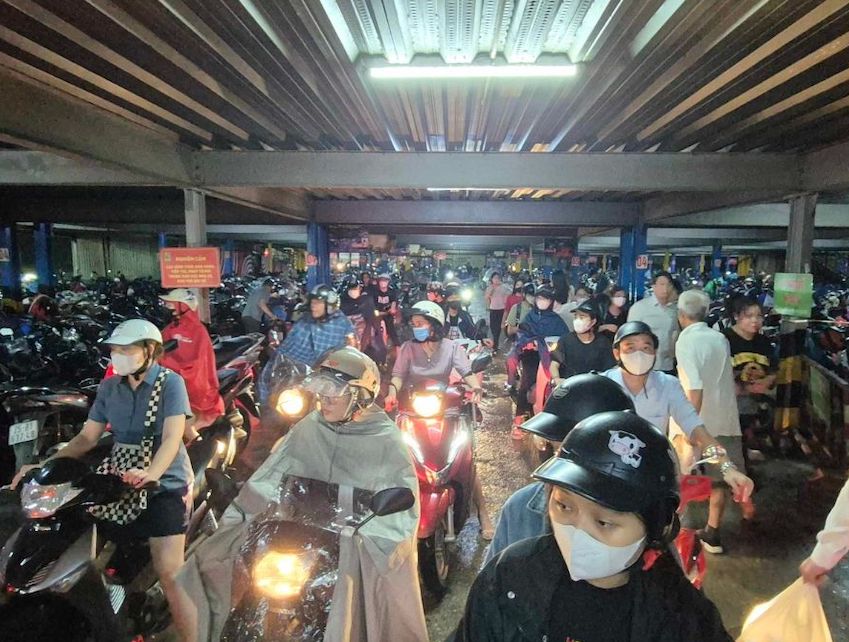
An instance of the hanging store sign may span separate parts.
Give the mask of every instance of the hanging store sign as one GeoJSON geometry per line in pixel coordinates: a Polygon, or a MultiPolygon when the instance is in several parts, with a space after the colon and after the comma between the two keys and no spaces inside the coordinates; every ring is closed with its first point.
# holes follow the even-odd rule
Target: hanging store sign
{"type": "Polygon", "coordinates": [[[809,274],[777,273],[775,277],[775,304],[774,311],[780,314],[803,318],[809,318],[813,304],[813,276],[809,274]]]}
{"type": "Polygon", "coordinates": [[[642,254],[637,256],[636,261],[636,269],[644,270],[649,268],[649,263],[650,259],[649,255],[642,254]]]}
{"type": "Polygon", "coordinates": [[[318,264],[318,260],[315,254],[308,254],[306,258],[306,263],[307,267],[316,267],[318,264]]]}
{"type": "Polygon", "coordinates": [[[161,250],[159,255],[162,288],[217,288],[221,285],[220,256],[219,248],[213,247],[193,247],[191,248],[169,248],[161,250]]]}
{"type": "Polygon", "coordinates": [[[10,262],[10,255],[9,248],[5,247],[0,247],[0,262],[10,262]]]}
{"type": "Polygon", "coordinates": [[[578,256],[573,256],[571,259],[571,267],[580,267],[581,265],[581,258],[578,256]]]}

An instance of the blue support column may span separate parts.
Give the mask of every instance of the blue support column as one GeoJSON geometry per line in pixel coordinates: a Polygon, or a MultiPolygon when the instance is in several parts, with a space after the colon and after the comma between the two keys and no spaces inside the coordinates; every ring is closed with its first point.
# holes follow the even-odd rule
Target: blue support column
{"type": "Polygon", "coordinates": [[[167,236],[166,232],[160,232],[158,235],[158,245],[159,249],[162,249],[168,247],[167,236]]]}
{"type": "Polygon", "coordinates": [[[0,225],[0,286],[3,290],[3,296],[15,296],[20,293],[21,284],[20,261],[15,224],[0,225]]]}
{"type": "Polygon", "coordinates": [[[620,231],[620,247],[619,278],[620,284],[627,292],[630,299],[633,300],[635,294],[633,290],[633,276],[635,269],[635,260],[633,240],[633,229],[629,227],[623,227],[620,231]]]}
{"type": "MultiPolygon", "coordinates": [[[[648,254],[647,245],[647,229],[644,224],[640,223],[632,227],[633,241],[633,249],[635,262],[639,256],[648,254]]],[[[635,263],[634,276],[634,300],[642,299],[645,291],[646,273],[651,271],[651,262],[650,256],[645,268],[637,268],[635,263]]]]}
{"type": "Polygon", "coordinates": [[[307,227],[307,250],[308,256],[307,279],[307,286],[310,290],[317,285],[323,283],[331,284],[329,258],[329,240],[327,227],[310,221],[307,227]],[[314,257],[315,265],[309,265],[311,257],[314,257]]]}
{"type": "Polygon", "coordinates": [[[224,253],[223,267],[222,271],[223,275],[232,275],[234,272],[234,261],[235,243],[233,239],[226,239],[223,247],[224,253]]]}
{"type": "Polygon", "coordinates": [[[54,275],[52,257],[52,225],[49,223],[36,223],[34,230],[34,242],[36,271],[39,285],[54,285],[54,275]]]}
{"type": "Polygon", "coordinates": [[[721,270],[722,254],[722,245],[719,243],[715,243],[713,247],[711,266],[711,274],[712,278],[719,278],[722,274],[721,270]]]}

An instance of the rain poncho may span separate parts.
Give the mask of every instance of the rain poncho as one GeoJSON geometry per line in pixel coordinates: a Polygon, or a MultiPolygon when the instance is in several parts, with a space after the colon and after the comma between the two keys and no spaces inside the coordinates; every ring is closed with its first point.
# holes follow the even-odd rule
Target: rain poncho
{"type": "MultiPolygon", "coordinates": [[[[199,605],[199,641],[218,641],[231,607],[234,571],[251,524],[273,504],[280,501],[282,488],[294,477],[307,478],[359,489],[375,491],[400,486],[410,488],[418,498],[418,483],[408,451],[396,426],[382,410],[372,406],[358,420],[339,425],[328,424],[315,410],[298,423],[243,487],[238,497],[222,516],[219,529],[187,562],[179,579],[199,605]]],[[[340,537],[339,571],[324,639],[330,642],[425,642],[427,637],[417,571],[417,536],[419,505],[418,500],[413,508],[403,513],[373,519],[352,537],[340,537]]]]}
{"type": "Polygon", "coordinates": [[[224,403],[220,395],[215,356],[210,337],[196,312],[181,303],[181,315],[173,322],[167,325],[162,332],[164,342],[175,338],[179,343],[174,350],[164,354],[160,361],[161,365],[181,375],[185,381],[191,407],[194,416],[216,416],[224,414],[224,403]]]}

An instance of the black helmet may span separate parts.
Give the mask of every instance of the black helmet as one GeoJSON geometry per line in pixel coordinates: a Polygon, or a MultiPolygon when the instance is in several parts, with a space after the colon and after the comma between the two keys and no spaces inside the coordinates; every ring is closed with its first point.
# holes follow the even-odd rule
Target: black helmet
{"type": "Polygon", "coordinates": [[[657,349],[659,345],[658,337],[654,334],[652,330],[646,323],[639,321],[629,321],[622,325],[616,332],[613,343],[613,347],[617,348],[622,340],[628,337],[644,334],[649,335],[652,339],[655,349],[657,349]]]}
{"type": "Polygon", "coordinates": [[[536,288],[534,283],[526,283],[523,288],[523,293],[525,296],[529,295],[534,296],[536,293],[536,288]]]}
{"type": "Polygon", "coordinates": [[[347,275],[343,280],[340,288],[342,292],[346,292],[352,289],[358,288],[362,288],[365,286],[362,282],[357,276],[353,275],[347,275]]]}
{"type": "Polygon", "coordinates": [[[438,281],[432,281],[427,284],[427,292],[435,292],[442,295],[443,291],[443,284],[438,281]]]}
{"type": "Polygon", "coordinates": [[[678,522],[676,512],[680,500],[677,457],[664,433],[644,419],[630,412],[615,411],[597,414],[582,421],[567,436],[557,456],[550,459],[532,474],[535,479],[564,488],[615,511],[638,513],[646,525],[648,546],[662,549],[677,533],[678,522]]]}
{"type": "Polygon", "coordinates": [[[538,297],[543,297],[548,299],[554,301],[555,294],[554,290],[550,286],[543,285],[536,289],[535,296],[538,297]]]}
{"type": "Polygon", "coordinates": [[[308,302],[312,302],[314,300],[320,300],[326,303],[328,310],[327,309],[328,315],[331,311],[331,308],[335,307],[339,301],[339,296],[335,290],[330,286],[326,284],[319,284],[313,288],[308,297],[308,302]]]}
{"type": "Polygon", "coordinates": [[[573,315],[579,312],[585,313],[595,320],[599,320],[604,318],[605,312],[604,308],[598,298],[591,298],[583,302],[572,311],[573,315]]]}
{"type": "Polygon", "coordinates": [[[562,381],[552,391],[542,411],[519,426],[524,430],[540,436],[550,441],[562,442],[576,424],[593,415],[604,412],[615,411],[635,410],[633,403],[621,386],[605,376],[593,373],[572,376],[562,381]]]}

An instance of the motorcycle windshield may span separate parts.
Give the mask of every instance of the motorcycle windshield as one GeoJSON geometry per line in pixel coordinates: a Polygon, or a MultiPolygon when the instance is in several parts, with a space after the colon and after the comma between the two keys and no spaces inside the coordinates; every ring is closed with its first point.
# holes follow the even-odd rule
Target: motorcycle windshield
{"type": "Polygon", "coordinates": [[[260,399],[263,403],[271,397],[275,398],[282,390],[295,385],[311,371],[310,367],[281,353],[276,353],[263,369],[259,379],[259,388],[260,399]]]}
{"type": "Polygon", "coordinates": [[[339,556],[339,535],[344,527],[367,517],[373,492],[330,484],[319,480],[290,476],[282,479],[279,497],[252,525],[240,552],[240,561],[251,586],[241,601],[231,612],[221,637],[222,642],[280,639],[289,642],[323,641],[338,576],[339,556]]]}

